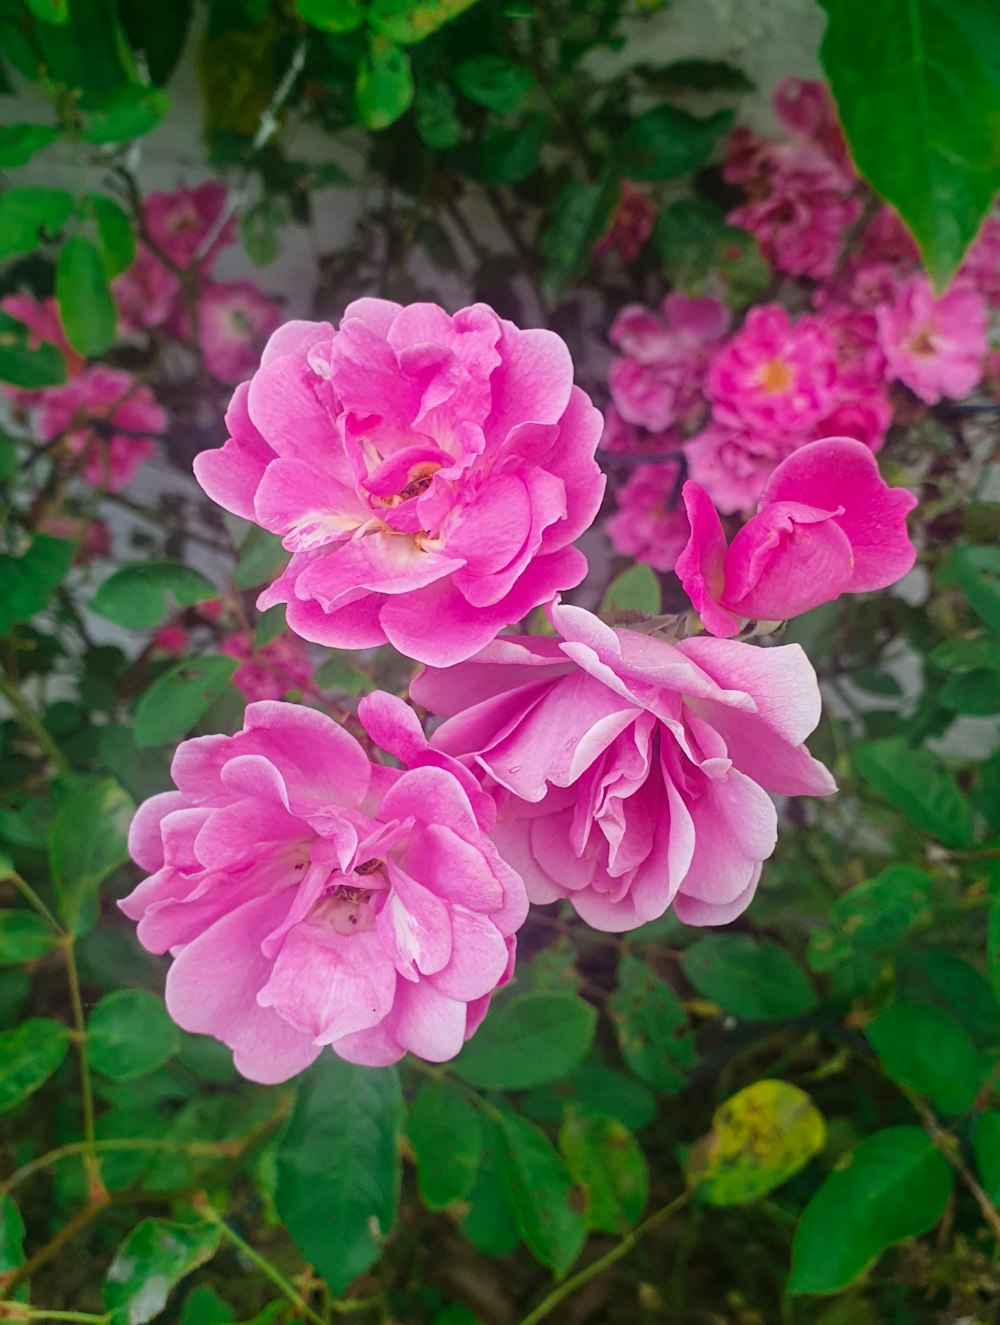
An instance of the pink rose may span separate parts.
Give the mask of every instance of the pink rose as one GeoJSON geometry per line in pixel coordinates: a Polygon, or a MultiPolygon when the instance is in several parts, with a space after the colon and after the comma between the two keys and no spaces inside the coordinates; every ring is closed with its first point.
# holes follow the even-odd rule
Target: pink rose
{"type": "Polygon", "coordinates": [[[776,86],[773,96],[773,105],[776,116],[785,128],[807,140],[814,142],[838,165],[850,169],[846,145],[840,125],[836,106],[827,87],[817,80],[786,77],[776,86]]]}
{"type": "Polygon", "coordinates": [[[227,192],[224,186],[215,181],[207,181],[195,187],[180,186],[169,192],[152,192],[143,199],[144,220],[150,237],[157,247],[180,268],[188,268],[197,256],[200,269],[206,272],[220,251],[235,240],[235,220],[233,216],[216,232],[227,204],[227,192]],[[216,236],[205,253],[198,257],[201,249],[212,234],[216,236]]]}
{"type": "Polygon", "coordinates": [[[190,632],[180,624],[172,623],[160,627],[155,633],[151,642],[151,646],[156,652],[170,656],[180,656],[186,651],[190,643],[190,632]]]}
{"type": "Polygon", "coordinates": [[[252,281],[243,280],[227,283],[205,283],[200,290],[198,301],[200,344],[208,371],[220,382],[235,385],[251,375],[258,364],[264,347],[268,339],[281,323],[282,315],[280,308],[262,294],[252,281]]]}
{"type": "Polygon", "coordinates": [[[178,308],[181,287],[179,279],[144,246],[140,244],[134,264],[114,279],[110,286],[117,305],[121,327],[128,332],[142,331],[159,327],[168,321],[178,308]]]}
{"type": "Polygon", "coordinates": [[[953,285],[937,300],[927,277],[915,274],[898,287],[893,302],[880,304],[876,310],[880,343],[887,359],[887,376],[900,380],[929,405],[945,397],[960,398],[972,390],[981,379],[983,360],[989,348],[987,333],[988,314],[985,302],[977,292],[961,282],[953,285]]]}
{"type": "Polygon", "coordinates": [[[249,700],[277,700],[294,690],[302,690],[310,684],[313,674],[313,664],[305,645],[296,637],[284,633],[257,649],[247,634],[235,633],[224,638],[218,646],[222,654],[242,660],[232,677],[233,682],[249,700]]]}
{"type": "Polygon", "coordinates": [[[617,511],[604,524],[605,531],[616,552],[645,563],[662,572],[672,571],[678,555],[687,542],[689,529],[686,513],[679,503],[679,465],[675,462],[640,464],[616,493],[617,511]]]}
{"type": "Polygon", "coordinates": [[[140,466],[157,449],[154,437],[166,430],[167,416],[157,403],[150,388],[126,372],[96,363],[62,386],[45,390],[42,395],[36,422],[37,438],[40,443],[50,443],[61,437],[61,444],[71,457],[83,458],[78,467],[81,477],[93,486],[116,492],[129,482],[140,466]]]}
{"type": "MultiPolygon", "coordinates": [[[[483,1019],[493,989],[510,976],[516,933],[528,909],[523,884],[491,844],[492,807],[485,796],[470,797],[456,773],[430,762],[405,772],[371,763],[359,744],[329,718],[311,709],[272,701],[249,705],[241,733],[189,739],[178,748],[171,770],[178,790],[152,797],[140,807],[131,826],[130,851],[147,876],[121,905],[148,951],[174,954],[166,985],[167,1009],[184,1030],[212,1035],[231,1046],[238,1071],[263,1084],[285,1080],[308,1066],[327,1044],[346,1060],[374,1066],[396,1062],[407,1050],[435,1062],[452,1058],[483,1019]]],[[[406,734],[388,696],[387,726],[406,734]]]]}
{"type": "Polygon", "coordinates": [[[691,526],[691,538],[676,564],[677,575],[708,631],[727,638],[738,633],[742,618],[779,621],[802,613],[845,594],[884,589],[898,580],[912,567],[916,554],[906,531],[905,518],[917,499],[906,489],[890,488],[881,477],[871,451],[857,440],[839,437],[817,441],[797,449],[776,468],[763,489],[757,514],[743,526],[727,549],[723,527],[708,495],[694,482],[685,483],[683,495],[691,526]]]}
{"type": "Polygon", "coordinates": [[[559,636],[498,639],[470,661],[447,669],[425,669],[410,687],[414,701],[447,718],[431,737],[431,746],[473,767],[498,800],[498,821],[494,836],[504,857],[523,875],[532,901],[544,903],[567,897],[584,919],[601,930],[626,930],[662,915],[671,903],[680,920],[693,924],[725,924],[747,907],[776,840],[776,812],[768,793],[823,795],[836,789],[826,769],[810,757],[803,744],[820,717],[820,695],[813,670],[799,647],[765,648],[701,637],[673,645],[644,633],[610,628],[583,609],[555,604],[549,614],[559,636]]]}
{"type": "Polygon", "coordinates": [[[716,356],[708,370],[707,389],[716,422],[755,433],[775,433],[803,437],[828,413],[833,404],[837,371],[834,346],[830,336],[817,318],[805,316],[792,325],[784,308],[774,303],[751,308],[744,324],[716,356]]]}
{"type": "Polygon", "coordinates": [[[707,491],[717,509],[725,514],[748,512],[753,509],[770,474],[795,445],[794,441],[778,438],[773,434],[762,434],[711,424],[684,445],[689,477],[707,491]]]}
{"type": "Polygon", "coordinates": [[[594,247],[594,256],[601,256],[616,248],[623,262],[628,263],[636,258],[652,231],[656,215],[656,207],[648,197],[642,187],[629,180],[621,180],[618,203],[610,225],[594,247]]]}
{"type": "Polygon", "coordinates": [[[337,331],[327,323],[291,322],[273,334],[253,381],[237,389],[227,417],[232,436],[222,450],[203,453],[195,461],[196,476],[214,501],[281,536],[292,557],[286,571],[258,600],[262,608],[285,601],[289,627],[302,637],[335,647],[360,648],[389,642],[408,656],[442,665],[467,657],[556,591],[579,583],[587,570],[584,555],[569,545],[593,522],[605,484],[593,457],[602,429],[601,416],[572,380],[572,363],[564,343],[548,330],[521,331],[481,304],[450,315],[433,305],[362,299],[349,306],[337,331]]]}

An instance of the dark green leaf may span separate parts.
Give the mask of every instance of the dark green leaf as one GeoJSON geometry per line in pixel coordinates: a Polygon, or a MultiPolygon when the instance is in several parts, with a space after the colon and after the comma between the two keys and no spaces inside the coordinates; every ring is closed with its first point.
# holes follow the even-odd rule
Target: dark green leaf
{"type": "Polygon", "coordinates": [[[64,356],[54,345],[43,343],[34,348],[30,347],[28,329],[18,320],[0,310],[0,382],[27,389],[33,389],[60,384],[66,380],[67,371],[64,356]]]}
{"type": "Polygon", "coordinates": [[[981,972],[956,954],[943,949],[918,949],[910,946],[901,953],[897,963],[896,982],[897,997],[901,1002],[932,1004],[946,1013],[961,1025],[980,1049],[990,1052],[1000,1041],[1000,1011],[989,981],[981,972]]]}
{"type": "Polygon", "coordinates": [[[716,934],[696,941],[684,952],[681,962],[685,975],[700,994],[718,1003],[724,1010],[749,1021],[777,1020],[800,1015],[816,1006],[816,997],[806,975],[790,955],[769,939],[758,944],[750,936],[734,934],[716,934]]]}
{"type": "Polygon", "coordinates": [[[125,84],[117,89],[91,112],[83,132],[83,139],[93,144],[113,144],[122,143],[144,136],[159,124],[169,108],[170,103],[165,93],[157,89],[138,84],[125,84]]]}
{"type": "Polygon", "coordinates": [[[26,552],[19,558],[0,556],[0,581],[3,585],[3,592],[0,596],[0,635],[6,634],[14,624],[27,620],[46,607],[54,591],[67,574],[75,551],[75,543],[38,534],[26,552]]]}
{"type": "MultiPolygon", "coordinates": [[[[240,589],[253,588],[276,577],[288,562],[290,554],[284,549],[280,538],[255,525],[240,544],[240,558],[233,575],[235,586],[240,589]]],[[[212,597],[217,593],[213,588],[212,597]]]]}
{"type": "Polygon", "coordinates": [[[939,702],[947,709],[958,714],[977,716],[990,716],[1000,711],[1000,676],[992,668],[954,673],[945,679],[938,692],[939,702]]]}
{"type": "Polygon", "coordinates": [[[90,605],[91,610],[119,625],[135,629],[146,629],[159,624],[178,607],[192,606],[218,596],[218,591],[205,576],[193,568],[178,562],[166,561],[150,561],[125,566],[111,575],[102,583],[90,605]]]}
{"type": "Polygon", "coordinates": [[[986,1065],[959,1024],[938,1008],[930,1005],[897,1003],[890,1006],[865,1027],[867,1037],[878,1056],[886,1073],[895,1081],[925,1095],[941,1113],[948,1115],[964,1113],[971,1107],[985,1072],[986,1065]]]}
{"type": "Polygon", "coordinates": [[[65,243],[59,257],[56,274],[56,295],[60,317],[69,344],[81,354],[92,356],[103,354],[114,342],[117,329],[117,309],[109,288],[107,275],[100,250],[89,240],[81,236],[74,236],[65,243]]]}
{"type": "Polygon", "coordinates": [[[976,1162],[982,1184],[994,1206],[1000,1205],[1000,1110],[993,1109],[983,1112],[976,1125],[974,1137],[974,1146],[976,1162]]]}
{"type": "MultiPolygon", "coordinates": [[[[17,1207],[9,1194],[3,1193],[0,1197],[0,1282],[3,1282],[6,1272],[19,1269],[25,1262],[24,1243],[26,1232],[25,1224],[17,1207]]],[[[24,1284],[13,1293],[13,1300],[17,1302],[27,1301],[28,1285],[24,1284]]]]}
{"type": "Polygon", "coordinates": [[[995,132],[1000,115],[1000,12],[991,0],[886,0],[874,8],[863,0],[821,0],[829,18],[820,54],[835,96],[855,164],[876,191],[896,208],[920,244],[925,264],[938,289],[945,287],[1000,189],[1000,139],[995,132]]]}
{"type": "Polygon", "coordinates": [[[448,85],[442,81],[436,81],[421,86],[417,92],[415,106],[415,123],[418,134],[427,146],[439,151],[447,150],[457,145],[462,135],[462,126],[457,114],[454,95],[448,85]]]}
{"type": "Polygon", "coordinates": [[[382,1241],[396,1222],[400,1173],[398,1145],[403,1109],[398,1077],[395,1068],[366,1068],[347,1063],[326,1052],[303,1080],[294,1112],[278,1149],[277,1208],[297,1246],[337,1294],[377,1259],[382,1241]]]}
{"type": "Polygon", "coordinates": [[[413,102],[414,86],[409,59],[405,52],[382,37],[375,36],[371,40],[367,54],[359,69],[356,87],[356,98],[362,121],[369,129],[378,130],[386,128],[402,116],[413,102]]]}
{"type": "Polygon", "coordinates": [[[687,1031],[687,1021],[679,996],[646,963],[630,955],[625,955],[619,963],[618,986],[609,1000],[608,1007],[625,1063],[639,1078],[655,1088],[667,1092],[679,1090],[684,1082],[685,1071],[694,1060],[694,1041],[687,1031]]]}
{"type": "Polygon", "coordinates": [[[137,801],[172,788],[169,770],[169,758],[165,752],[157,750],[138,750],[131,729],[121,726],[111,725],[100,728],[98,747],[101,762],[137,801]]]}
{"type": "Polygon", "coordinates": [[[618,575],[607,588],[601,603],[600,612],[605,613],[615,610],[636,612],[651,616],[657,614],[661,607],[661,593],[659,581],[654,571],[647,564],[637,563],[618,575]]]}
{"type": "Polygon", "coordinates": [[[669,94],[685,91],[707,92],[712,91],[748,92],[753,90],[754,85],[742,69],[726,61],[692,58],[655,66],[640,66],[634,71],[647,87],[669,94]]]}
{"type": "Polygon", "coordinates": [[[130,797],[115,780],[108,778],[75,793],[63,804],[51,827],[49,841],[50,867],[58,898],[61,917],[73,933],[80,933],[91,927],[94,919],[94,897],[101,882],[127,859],[128,829],[135,807],[130,797]]]}
{"type": "Polygon", "coordinates": [[[63,1024],[46,1018],[34,1017],[24,1021],[14,1029],[0,1033],[0,1114],[21,1103],[41,1087],[63,1062],[69,1045],[69,1032],[63,1024]]]}
{"type": "Polygon", "coordinates": [[[973,610],[985,624],[995,631],[1000,631],[1000,548],[989,546],[961,546],[955,551],[952,563],[955,577],[973,610]]]}
{"type": "Polygon", "coordinates": [[[126,1081],[152,1073],[179,1051],[181,1041],[179,1029],[169,1016],[162,1000],[153,994],[142,990],[120,990],[104,996],[90,1015],[87,1025],[86,1051],[91,1068],[115,1081],[126,1081]]]}
{"type": "Polygon", "coordinates": [[[483,1025],[452,1063],[455,1073],[470,1084],[488,1089],[524,1089],[558,1079],[580,1062],[590,1046],[596,1025],[596,1010],[574,994],[554,991],[518,995],[488,1015],[483,1025]]]}
{"type": "Polygon", "coordinates": [[[567,289],[590,265],[594,246],[609,225],[617,204],[619,182],[610,172],[601,183],[593,185],[574,180],[567,183],[556,196],[538,246],[545,261],[544,285],[551,299],[560,299],[567,289]]]}
{"type": "Polygon", "coordinates": [[[523,66],[499,55],[482,55],[460,62],[452,72],[455,83],[461,93],[476,104],[501,115],[517,114],[534,88],[533,75],[523,66]]]}
{"type": "Polygon", "coordinates": [[[27,8],[33,17],[44,23],[61,26],[68,22],[69,16],[69,0],[26,0],[27,8]]]}
{"type": "Polygon", "coordinates": [[[519,1235],[539,1261],[561,1274],[566,1272],[579,1254],[586,1237],[586,1224],[575,1207],[578,1203],[571,1174],[553,1145],[539,1128],[522,1117],[504,1111],[498,1120],[505,1147],[503,1177],[507,1196],[514,1214],[519,1235]]]}
{"type": "Polygon", "coordinates": [[[653,237],[666,275],[674,285],[689,295],[702,294],[721,277],[728,291],[729,302],[738,307],[762,299],[771,275],[753,236],[726,223],[721,212],[709,202],[695,198],[682,198],[657,216],[653,237]]]}
{"type": "Polygon", "coordinates": [[[946,640],[932,649],[928,656],[929,661],[937,667],[947,671],[962,672],[989,670],[1000,673],[1000,640],[997,636],[981,634],[974,637],[967,637],[946,640]]]}
{"type": "Polygon", "coordinates": [[[629,1131],[614,1119],[578,1113],[571,1109],[559,1133],[559,1146],[572,1178],[587,1193],[586,1222],[588,1229],[621,1235],[641,1217],[648,1198],[649,1178],[645,1157],[636,1140],[629,1131]]]}
{"type": "Polygon", "coordinates": [[[47,238],[54,236],[65,224],[73,212],[75,204],[71,194],[62,189],[34,186],[10,189],[0,195],[0,258],[33,251],[47,238]]]}
{"type": "Polygon", "coordinates": [[[407,1132],[416,1160],[418,1185],[425,1204],[430,1210],[440,1210],[468,1195],[476,1178],[483,1147],[482,1127],[478,1113],[464,1093],[446,1081],[432,1081],[421,1086],[410,1108],[407,1132]]]}
{"type": "Polygon", "coordinates": [[[403,45],[421,42],[446,23],[470,7],[477,0],[371,0],[367,17],[370,26],[384,36],[403,45]]]}
{"type": "Polygon", "coordinates": [[[110,1313],[110,1325],[145,1325],[161,1313],[173,1287],[187,1275],[212,1258],[218,1247],[221,1232],[214,1223],[183,1224],[152,1218],[144,1220],[133,1228],[118,1249],[107,1272],[104,1287],[104,1301],[110,1313]]]}
{"type": "Polygon", "coordinates": [[[193,0],[173,0],[168,4],[151,4],[146,0],[118,0],[118,12],[127,37],[133,48],[142,53],[152,82],[158,87],[166,84],[175,70],[183,52],[193,10],[193,0]]]}
{"type": "Polygon", "coordinates": [[[36,153],[58,139],[58,130],[50,126],[23,123],[0,127],[0,168],[13,168],[26,164],[36,153]]]}
{"type": "Polygon", "coordinates": [[[732,111],[720,111],[702,119],[667,105],[660,105],[642,114],[629,126],[621,146],[621,170],[626,177],[634,180],[661,182],[679,178],[696,170],[708,161],[720,136],[730,128],[733,122],[732,111]]]}
{"type": "Polygon", "coordinates": [[[136,746],[141,750],[177,741],[192,729],[225,690],[240,660],[221,655],[205,655],[181,662],[162,675],[140,698],[135,711],[134,736],[136,746]]]}
{"type": "Polygon", "coordinates": [[[468,1211],[460,1222],[461,1231],[478,1250],[488,1256],[505,1256],[517,1246],[518,1230],[502,1173],[506,1166],[506,1150],[498,1124],[488,1117],[483,1117],[484,1147],[475,1183],[467,1199],[468,1211]]]}
{"type": "Polygon", "coordinates": [[[180,1314],[178,1325],[226,1325],[234,1320],[233,1312],[209,1285],[200,1285],[192,1290],[187,1297],[180,1314]]]}
{"type": "Polygon", "coordinates": [[[860,986],[873,983],[877,978],[882,954],[900,939],[910,927],[931,914],[932,881],[929,875],[913,866],[893,863],[874,878],[857,885],[835,900],[826,917],[827,928],[814,930],[809,939],[808,961],[812,970],[819,972],[844,969],[848,984],[860,986]]]}
{"type": "Polygon", "coordinates": [[[606,1115],[633,1131],[648,1125],[656,1115],[656,1100],[650,1089],[627,1074],[610,1067],[592,1053],[570,1074],[549,1086],[534,1090],[521,1100],[524,1111],[540,1122],[553,1124],[561,1122],[568,1108],[572,1106],[579,1112],[606,1115]]]}
{"type": "Polygon", "coordinates": [[[87,196],[87,203],[94,215],[98,237],[98,242],[107,278],[111,280],[133,264],[136,254],[136,238],[130,218],[116,202],[105,194],[92,193],[87,196]]]}
{"type": "Polygon", "coordinates": [[[361,5],[354,0],[294,0],[294,6],[297,13],[305,22],[321,31],[338,35],[352,32],[361,27],[365,20],[365,14],[361,5]]]}
{"type": "Polygon", "coordinates": [[[712,1131],[693,1147],[688,1163],[688,1181],[702,1200],[714,1206],[741,1205],[756,1201],[787,1181],[824,1148],[826,1133],[825,1121],[809,1096],[799,1088],[781,1080],[759,1080],[728,1099],[713,1115],[712,1131]]]}
{"type": "Polygon", "coordinates": [[[912,750],[902,738],[890,737],[858,745],[855,752],[857,767],[864,778],[884,797],[917,827],[950,847],[960,849],[970,845],[973,835],[972,808],[940,758],[927,749],[912,750]]]}
{"type": "Polygon", "coordinates": [[[531,115],[523,118],[513,126],[495,122],[488,125],[478,145],[476,160],[476,172],[482,183],[489,187],[515,184],[533,174],[538,168],[545,139],[546,119],[541,115],[531,115]]]}
{"type": "Polygon", "coordinates": [[[833,1293],[853,1282],[891,1244],[931,1229],[943,1212],[952,1188],[951,1168],[925,1132],[915,1127],[891,1127],[866,1138],[849,1157],[846,1166],[828,1177],[805,1208],[795,1233],[788,1291],[793,1294],[833,1293]]]}
{"type": "Polygon", "coordinates": [[[55,944],[56,937],[51,927],[41,916],[26,910],[0,910],[0,965],[12,965],[39,959],[51,951],[55,944]]]}

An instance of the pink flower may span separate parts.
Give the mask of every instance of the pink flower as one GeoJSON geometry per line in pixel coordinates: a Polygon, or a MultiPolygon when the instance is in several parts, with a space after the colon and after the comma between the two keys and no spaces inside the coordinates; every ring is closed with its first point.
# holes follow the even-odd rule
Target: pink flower
{"type": "Polygon", "coordinates": [[[190,632],[178,624],[168,624],[159,628],[154,635],[152,641],[152,648],[159,653],[178,657],[186,651],[190,643],[190,632]]]}
{"type": "Polygon", "coordinates": [[[840,125],[836,106],[827,87],[819,81],[788,77],[778,83],[773,95],[773,108],[780,122],[791,132],[817,144],[838,165],[849,167],[846,145],[840,125]]]}
{"type": "MultiPolygon", "coordinates": [[[[431,759],[406,772],[371,763],[358,743],[324,714],[290,704],[262,702],[248,705],[241,733],[188,739],[176,752],[171,770],[178,790],[153,797],[141,806],[131,826],[130,851],[147,876],[121,905],[148,951],[175,955],[166,982],[167,1009],[184,1030],[212,1035],[231,1046],[238,1071],[261,1083],[281,1082],[306,1068],[327,1044],[343,1059],[369,1065],[389,1065],[409,1051],[435,1062],[452,1058],[479,1024],[495,987],[510,976],[515,945],[513,935],[526,916],[523,882],[498,856],[488,836],[494,815],[487,797],[467,794],[467,780],[431,759]]],[[[413,743],[391,696],[382,696],[389,709],[382,723],[413,743]]]]}
{"type": "Polygon", "coordinates": [[[126,372],[98,364],[86,369],[63,386],[47,389],[42,396],[36,423],[37,438],[40,443],[50,443],[61,437],[61,445],[71,457],[82,458],[82,464],[74,466],[85,480],[93,486],[116,492],[129,482],[143,462],[156,451],[153,435],[163,433],[168,417],[157,403],[150,388],[126,372]]]}
{"type": "Polygon", "coordinates": [[[176,311],[180,294],[180,280],[144,246],[140,245],[133,265],[116,277],[110,286],[117,305],[122,329],[128,332],[142,331],[158,327],[167,322],[176,311]]]}
{"type": "Polygon", "coordinates": [[[629,263],[636,258],[652,231],[656,215],[656,207],[647,196],[642,187],[627,179],[620,182],[618,203],[610,225],[594,247],[594,256],[602,256],[614,248],[618,249],[622,262],[629,263]]]}
{"type": "Polygon", "coordinates": [[[258,364],[265,344],[281,323],[282,315],[278,306],[266,298],[251,281],[244,280],[225,284],[213,283],[202,285],[198,302],[201,347],[208,370],[219,382],[234,385],[251,375],[258,364]]]}
{"type": "Polygon", "coordinates": [[[713,424],[685,443],[689,477],[706,490],[717,509],[725,514],[750,511],[756,503],[770,474],[796,443],[772,435],[764,435],[713,424]]]}
{"type": "Polygon", "coordinates": [[[958,278],[978,292],[994,307],[1000,300],[1000,217],[990,216],[985,221],[976,239],[969,250],[959,270],[958,278]]]}
{"type": "Polygon", "coordinates": [[[784,435],[804,437],[828,413],[833,404],[837,370],[833,341],[817,318],[806,316],[791,324],[783,307],[768,303],[751,309],[741,330],[719,351],[709,369],[706,390],[712,401],[714,420],[729,427],[760,433],[777,432],[784,435]]]}
{"type": "Polygon", "coordinates": [[[413,699],[447,719],[431,737],[431,746],[473,767],[498,800],[498,821],[494,836],[502,854],[523,875],[532,901],[544,904],[567,896],[585,921],[605,931],[626,930],[661,915],[672,904],[679,919],[692,924],[725,924],[746,909],[776,838],[776,814],[768,793],[823,795],[835,790],[829,774],[802,745],[820,718],[820,695],[813,670],[800,647],[764,648],[700,637],[676,645],[628,629],[612,629],[584,610],[555,603],[549,613],[559,636],[498,639],[469,662],[447,669],[426,669],[410,686],[413,699]]]}
{"type": "Polygon", "coordinates": [[[605,481],[592,457],[602,430],[601,417],[572,379],[572,364],[563,341],[546,330],[521,331],[481,304],[450,315],[433,305],[362,299],[349,306],[337,331],[325,323],[291,322],[274,333],[252,382],[237,389],[227,417],[232,436],[221,451],[204,452],[195,462],[195,473],[210,496],[228,509],[280,535],[293,555],[285,572],[258,600],[262,608],[286,601],[288,626],[302,637],[336,647],[359,648],[389,642],[411,658],[442,664],[469,657],[505,626],[585,576],[586,559],[569,544],[590,525],[600,504],[605,481]]]}
{"type": "Polygon", "coordinates": [[[252,641],[245,634],[235,633],[224,638],[219,645],[220,652],[228,656],[244,660],[234,673],[232,679],[248,700],[279,700],[291,691],[305,689],[312,680],[313,664],[302,641],[291,635],[281,635],[259,648],[255,648],[252,641]]]}
{"type": "Polygon", "coordinates": [[[774,147],[764,180],[751,188],[749,200],[729,213],[727,220],[753,234],[770,264],[777,269],[823,281],[834,273],[847,228],[861,215],[862,200],[852,194],[857,180],[812,143],[800,142],[774,147]]]}
{"type": "Polygon", "coordinates": [[[834,436],[845,436],[859,440],[875,453],[883,446],[893,415],[892,406],[884,386],[880,384],[869,387],[861,387],[843,392],[833,410],[815,429],[817,439],[834,436]]]}
{"type": "Polygon", "coordinates": [[[685,483],[683,495],[691,526],[691,539],[676,563],[676,573],[706,628],[714,635],[728,637],[738,633],[741,618],[781,621],[848,593],[860,593],[885,588],[899,580],[912,567],[916,554],[906,531],[905,518],[917,499],[906,489],[890,488],[882,479],[871,451],[857,440],[840,437],[816,441],[793,452],[775,470],[763,489],[757,514],[742,527],[727,550],[723,527],[708,495],[694,482],[685,483]]]}
{"type": "Polygon", "coordinates": [[[960,398],[973,389],[981,379],[983,359],[989,348],[987,336],[988,313],[983,297],[963,283],[955,284],[939,299],[935,299],[929,280],[924,276],[915,274],[898,287],[893,303],[880,304],[876,311],[880,344],[886,356],[888,376],[898,378],[927,404],[934,404],[943,397],[960,398]]]}
{"type": "Polygon", "coordinates": [[[649,432],[625,421],[612,403],[605,408],[604,427],[600,443],[601,449],[609,454],[633,456],[647,454],[660,455],[671,452],[679,452],[682,443],[680,435],[670,428],[659,432],[649,432]]]}
{"type": "Polygon", "coordinates": [[[616,552],[645,563],[659,571],[666,572],[673,569],[677,556],[687,542],[689,530],[686,514],[678,502],[678,477],[681,467],[675,462],[639,464],[616,494],[617,510],[604,524],[605,531],[616,552]]]}
{"type": "MultiPolygon", "coordinates": [[[[214,234],[227,204],[227,190],[216,181],[207,181],[193,188],[181,186],[169,192],[152,192],[142,202],[146,227],[155,245],[180,268],[189,268],[210,236],[214,234]]],[[[230,217],[216,235],[207,252],[198,258],[198,265],[203,271],[208,269],[220,251],[235,240],[235,219],[230,217]]]]}

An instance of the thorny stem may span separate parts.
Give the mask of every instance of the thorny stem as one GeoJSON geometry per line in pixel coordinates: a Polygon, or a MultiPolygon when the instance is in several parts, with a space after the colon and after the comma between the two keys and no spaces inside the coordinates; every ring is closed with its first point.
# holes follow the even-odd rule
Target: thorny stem
{"type": "Polygon", "coordinates": [[[61,771],[66,771],[69,766],[65,757],[39,719],[25,701],[13,679],[5,673],[0,673],[0,692],[10,704],[20,725],[35,741],[43,753],[61,771]]]}
{"type": "Polygon", "coordinates": [[[690,1198],[690,1192],[684,1191],[670,1203],[656,1212],[632,1230],[625,1238],[606,1253],[560,1284],[532,1311],[520,1321],[520,1325],[535,1325],[546,1317],[567,1297],[629,1253],[645,1235],[666,1221],[685,1206],[690,1198]]]}
{"type": "Polygon", "coordinates": [[[953,1139],[941,1127],[934,1113],[919,1095],[905,1086],[900,1088],[921,1120],[934,1145],[954,1169],[975,1200],[984,1220],[996,1240],[1000,1243],[1000,1214],[985,1190],[957,1152],[953,1139]]]}

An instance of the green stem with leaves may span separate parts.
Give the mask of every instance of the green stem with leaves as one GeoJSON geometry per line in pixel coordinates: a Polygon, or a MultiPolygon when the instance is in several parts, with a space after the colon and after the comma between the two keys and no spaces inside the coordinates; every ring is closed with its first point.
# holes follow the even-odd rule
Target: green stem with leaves
{"type": "Polygon", "coordinates": [[[66,758],[40,720],[24,699],[14,680],[8,674],[0,672],[0,692],[9,703],[20,725],[33,739],[43,754],[61,771],[65,771],[69,768],[66,758]]]}

